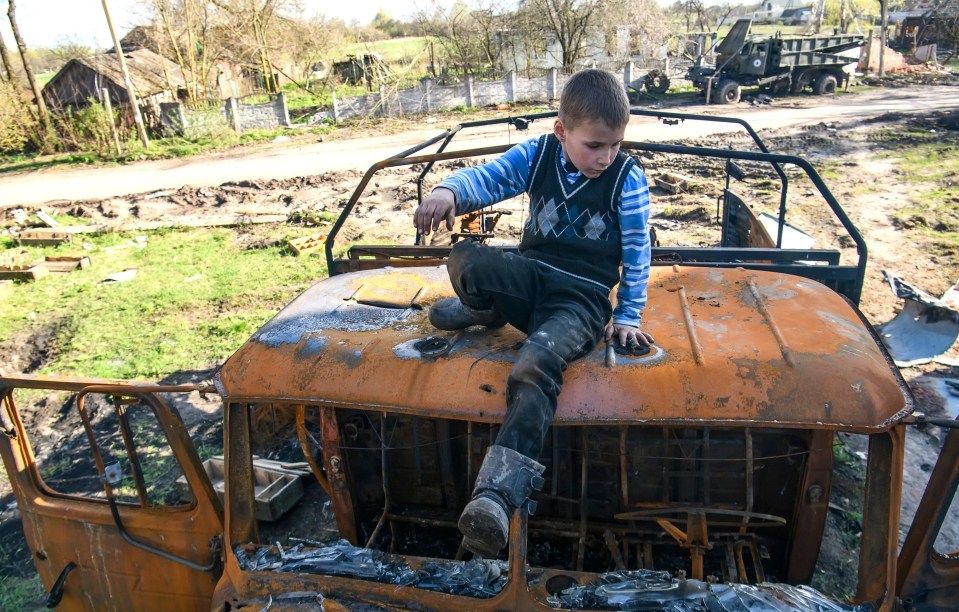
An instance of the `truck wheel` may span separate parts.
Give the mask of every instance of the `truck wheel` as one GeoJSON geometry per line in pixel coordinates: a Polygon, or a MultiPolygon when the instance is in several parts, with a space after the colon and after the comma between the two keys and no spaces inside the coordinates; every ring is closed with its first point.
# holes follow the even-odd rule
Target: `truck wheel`
{"type": "Polygon", "coordinates": [[[815,95],[830,95],[835,93],[838,83],[837,79],[833,74],[827,73],[823,73],[818,76],[814,82],[813,87],[813,91],[815,95]]]}
{"type": "Polygon", "coordinates": [[[721,104],[731,104],[738,103],[740,99],[741,90],[738,82],[731,80],[724,80],[719,84],[714,93],[714,100],[721,104]]]}
{"type": "Polygon", "coordinates": [[[660,70],[652,70],[645,76],[645,84],[648,92],[656,94],[663,94],[668,90],[670,83],[668,76],[660,70]]]}

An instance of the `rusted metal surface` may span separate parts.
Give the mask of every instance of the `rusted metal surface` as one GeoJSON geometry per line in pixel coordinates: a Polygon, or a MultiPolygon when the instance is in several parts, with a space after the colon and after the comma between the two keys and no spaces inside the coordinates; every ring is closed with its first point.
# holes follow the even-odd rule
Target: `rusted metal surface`
{"type": "MultiPolygon", "coordinates": [[[[358,539],[348,469],[348,464],[345,460],[340,449],[340,435],[335,411],[325,407],[321,414],[321,436],[324,447],[325,470],[328,475],[329,484],[334,493],[331,498],[333,502],[335,515],[340,536],[354,544],[358,544],[358,539]]],[[[384,512],[388,511],[387,507],[384,512]]]]}
{"type": "Polygon", "coordinates": [[[788,564],[789,570],[786,579],[791,584],[809,583],[812,579],[818,556],[808,542],[820,542],[823,536],[828,510],[833,464],[833,452],[832,448],[834,432],[825,430],[816,430],[811,433],[810,446],[811,450],[807,458],[807,464],[799,490],[800,499],[797,500],[796,512],[790,521],[793,526],[793,539],[790,543],[788,564]]]}
{"type": "Polygon", "coordinates": [[[198,500],[194,505],[167,507],[120,506],[119,513],[128,534],[166,553],[206,563],[213,553],[210,542],[222,532],[222,512],[182,424],[157,397],[148,398],[149,393],[184,389],[152,386],[140,387],[133,385],[94,387],[90,384],[104,381],[29,377],[0,377],[5,429],[0,438],[0,451],[17,501],[27,542],[34,554],[34,562],[43,583],[48,590],[71,561],[77,567],[65,576],[59,610],[136,610],[203,609],[208,607],[217,576],[212,571],[198,571],[127,544],[121,535],[105,500],[52,492],[42,481],[30,441],[12,393],[18,388],[54,389],[77,392],[85,388],[136,397],[151,402],[176,458],[198,500]]]}
{"type": "MultiPolygon", "coordinates": [[[[788,275],[732,269],[673,268],[653,269],[644,326],[658,341],[650,355],[636,358],[618,357],[616,368],[608,368],[602,347],[569,366],[556,417],[556,424],[621,423],[688,423],[690,419],[706,423],[832,428],[867,433],[890,428],[910,406],[901,384],[891,375],[887,358],[854,309],[839,296],[820,284],[788,275]]],[[[218,374],[218,385],[227,397],[245,401],[265,398],[338,406],[376,406],[396,412],[485,421],[501,420],[505,411],[504,384],[523,336],[509,326],[495,331],[474,329],[452,336],[438,333],[427,321],[425,309],[373,307],[349,300],[364,285],[417,298],[424,305],[453,294],[444,268],[371,271],[323,280],[289,305],[231,357],[218,374]],[[425,357],[412,346],[429,335],[448,338],[453,348],[440,358],[425,357]]]]}
{"type": "Polygon", "coordinates": [[[959,551],[937,550],[935,546],[936,539],[959,488],[959,430],[950,429],[917,511],[899,557],[896,578],[898,594],[921,607],[926,606],[937,609],[949,609],[955,607],[959,601],[959,551]]]}
{"type": "Polygon", "coordinates": [[[894,609],[895,601],[896,567],[905,440],[905,429],[902,424],[886,432],[870,436],[863,512],[861,544],[859,551],[860,560],[856,598],[858,602],[882,602],[881,610],[894,609]]]}

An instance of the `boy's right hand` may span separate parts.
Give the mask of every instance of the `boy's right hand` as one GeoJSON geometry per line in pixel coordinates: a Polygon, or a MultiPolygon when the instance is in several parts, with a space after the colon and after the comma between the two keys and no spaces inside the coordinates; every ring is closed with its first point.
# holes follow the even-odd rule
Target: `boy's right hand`
{"type": "Polygon", "coordinates": [[[455,218],[455,197],[452,191],[446,188],[438,187],[418,206],[414,214],[414,226],[419,234],[426,235],[438,229],[441,222],[445,220],[447,229],[452,231],[455,218]]]}

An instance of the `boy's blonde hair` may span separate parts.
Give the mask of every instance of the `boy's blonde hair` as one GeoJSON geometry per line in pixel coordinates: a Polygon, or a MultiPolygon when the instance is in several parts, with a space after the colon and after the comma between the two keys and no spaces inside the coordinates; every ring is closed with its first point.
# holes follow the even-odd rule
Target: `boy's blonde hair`
{"type": "Polygon", "coordinates": [[[612,74],[606,71],[597,69],[588,69],[574,73],[564,86],[560,98],[559,118],[567,129],[571,129],[586,121],[602,121],[610,128],[615,129],[625,126],[629,123],[630,107],[624,85],[612,74]]]}

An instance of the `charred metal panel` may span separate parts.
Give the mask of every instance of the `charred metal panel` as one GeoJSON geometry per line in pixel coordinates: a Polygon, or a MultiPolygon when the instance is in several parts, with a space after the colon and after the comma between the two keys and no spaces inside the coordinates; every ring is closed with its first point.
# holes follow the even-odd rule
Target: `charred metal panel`
{"type": "Polygon", "coordinates": [[[117,510],[123,529],[117,523],[106,500],[54,492],[44,485],[29,438],[13,393],[19,387],[73,391],[98,389],[126,396],[150,396],[153,392],[191,390],[174,387],[147,387],[96,379],[86,380],[25,377],[0,377],[5,429],[0,438],[0,451],[20,510],[24,532],[38,572],[46,588],[51,589],[59,575],[71,562],[77,566],[65,576],[59,610],[167,610],[173,607],[192,609],[207,607],[216,581],[215,562],[205,572],[170,559],[171,555],[201,566],[219,558],[215,543],[223,528],[221,509],[182,424],[160,400],[152,399],[160,424],[197,501],[191,505],[139,507],[122,503],[117,510]],[[131,544],[129,538],[153,551],[131,544]]]}
{"type": "MultiPolygon", "coordinates": [[[[644,423],[681,424],[691,418],[714,424],[789,427],[839,428],[867,433],[888,428],[909,408],[885,354],[851,305],[821,284],[794,276],[737,269],[705,269],[674,266],[653,268],[643,326],[658,340],[651,354],[636,358],[618,356],[614,365],[607,362],[602,346],[569,367],[555,420],[556,424],[644,423]]],[[[417,269],[382,270],[339,276],[318,283],[281,312],[231,357],[216,376],[225,396],[237,400],[271,399],[336,406],[378,406],[394,412],[490,422],[502,420],[505,409],[504,384],[524,336],[509,326],[493,331],[475,328],[444,335],[428,324],[425,310],[414,305],[405,309],[368,306],[350,300],[365,285],[421,287],[417,302],[424,306],[452,293],[444,268],[417,269]],[[450,349],[439,356],[418,351],[415,343],[430,336],[444,339],[450,349]]]]}
{"type": "Polygon", "coordinates": [[[726,189],[723,196],[723,218],[722,247],[757,248],[775,248],[775,242],[747,204],[733,191],[726,189]]]}
{"type": "MultiPolygon", "coordinates": [[[[690,551],[665,534],[664,522],[683,530],[690,516],[701,516],[700,528],[715,548],[699,555],[700,576],[735,576],[737,582],[758,583],[765,576],[786,576],[791,558],[815,559],[820,541],[796,533],[796,524],[814,533],[823,529],[824,512],[794,522],[803,504],[802,485],[810,480],[806,465],[822,463],[815,455],[831,455],[831,446],[812,448],[815,433],[803,430],[587,426],[553,428],[539,461],[547,466],[545,487],[535,496],[539,507],[528,523],[526,563],[539,567],[563,567],[570,571],[603,572],[619,566],[625,569],[665,569],[690,572],[690,551]]],[[[322,408],[323,450],[332,492],[331,502],[339,535],[357,545],[415,557],[458,559],[461,537],[455,525],[496,428],[488,424],[346,409],[322,408]]],[[[313,521],[294,520],[278,532],[294,538],[286,543],[316,543],[320,526],[313,521]]],[[[232,514],[249,515],[249,500],[240,499],[232,514]]],[[[267,455],[282,451],[285,443],[278,441],[272,449],[259,446],[267,455]]],[[[272,536],[260,539],[259,544],[273,545],[272,536]]]]}

